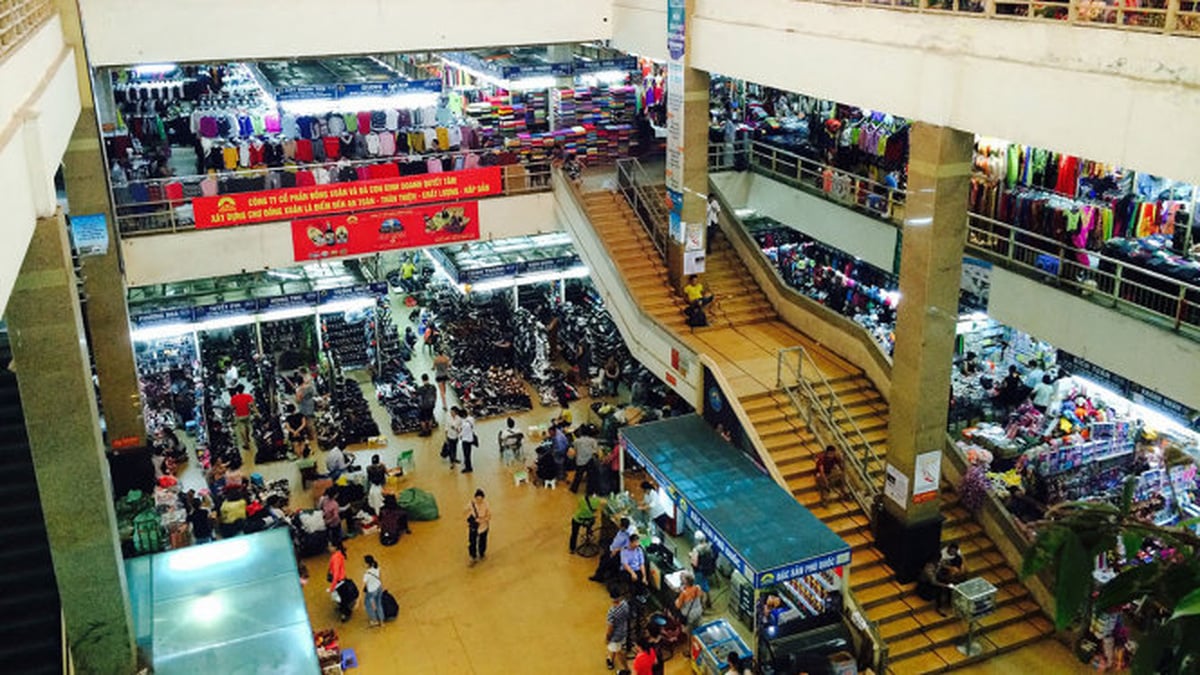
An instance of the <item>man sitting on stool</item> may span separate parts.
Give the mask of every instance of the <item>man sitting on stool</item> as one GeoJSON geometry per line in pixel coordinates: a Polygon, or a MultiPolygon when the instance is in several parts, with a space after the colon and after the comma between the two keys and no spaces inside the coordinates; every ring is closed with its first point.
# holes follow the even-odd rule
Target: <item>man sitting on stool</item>
{"type": "Polygon", "coordinates": [[[646,565],[645,555],[640,546],[639,536],[635,534],[630,536],[627,547],[621,550],[620,557],[620,563],[626,579],[631,582],[634,590],[639,589],[647,584],[646,565]]]}

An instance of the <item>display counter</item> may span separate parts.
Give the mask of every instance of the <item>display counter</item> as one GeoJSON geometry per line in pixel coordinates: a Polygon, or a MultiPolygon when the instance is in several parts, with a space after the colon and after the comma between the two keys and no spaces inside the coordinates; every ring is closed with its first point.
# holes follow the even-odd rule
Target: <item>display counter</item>
{"type": "Polygon", "coordinates": [[[692,671],[698,675],[718,675],[725,672],[728,654],[735,653],[742,659],[751,658],[753,654],[750,649],[727,621],[720,619],[700,626],[693,632],[691,645],[692,671]]]}
{"type": "MultiPolygon", "coordinates": [[[[729,562],[731,582],[730,613],[744,621],[756,638],[756,654],[782,658],[796,644],[807,650],[836,642],[839,650],[847,648],[848,639],[810,641],[791,639],[812,631],[834,630],[842,635],[841,608],[850,556],[849,546],[770,478],[743,452],[723,439],[697,415],[685,415],[621,430],[620,441],[627,457],[641,464],[674,504],[676,520],[692,530],[703,533],[718,555],[729,562]]],[[[668,593],[678,585],[677,571],[660,560],[663,593],[668,593]]]]}

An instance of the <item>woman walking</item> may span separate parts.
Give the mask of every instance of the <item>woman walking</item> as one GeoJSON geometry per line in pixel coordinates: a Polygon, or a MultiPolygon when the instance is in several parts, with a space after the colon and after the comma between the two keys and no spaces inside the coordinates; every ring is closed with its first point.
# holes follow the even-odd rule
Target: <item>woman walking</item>
{"type": "Polygon", "coordinates": [[[449,408],[447,396],[447,384],[450,378],[450,373],[451,359],[444,351],[440,351],[433,359],[433,364],[435,375],[435,380],[441,397],[443,412],[449,408]]]}
{"type": "Polygon", "coordinates": [[[366,567],[363,579],[363,587],[364,601],[369,627],[381,626],[384,620],[384,616],[381,602],[383,593],[383,587],[381,582],[379,566],[375,558],[370,555],[365,555],[364,560],[366,567]]]}
{"type": "Polygon", "coordinates": [[[474,498],[469,504],[467,510],[467,519],[469,531],[469,553],[472,565],[484,559],[486,554],[491,515],[490,508],[482,489],[477,489],[474,494],[474,498]]]}

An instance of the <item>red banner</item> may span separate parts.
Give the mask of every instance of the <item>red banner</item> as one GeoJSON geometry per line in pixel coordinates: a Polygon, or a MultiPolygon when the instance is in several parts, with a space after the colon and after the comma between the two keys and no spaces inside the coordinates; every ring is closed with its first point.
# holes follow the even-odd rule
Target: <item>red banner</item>
{"type": "Polygon", "coordinates": [[[468,199],[497,195],[502,191],[501,166],[458,171],[332,184],[194,198],[192,203],[197,228],[214,228],[314,217],[365,210],[468,199]]]}
{"type": "Polygon", "coordinates": [[[432,205],[407,209],[395,209],[322,218],[293,220],[292,225],[294,257],[295,261],[309,261],[344,256],[478,240],[480,236],[478,217],[478,202],[471,201],[447,205],[432,205]]]}

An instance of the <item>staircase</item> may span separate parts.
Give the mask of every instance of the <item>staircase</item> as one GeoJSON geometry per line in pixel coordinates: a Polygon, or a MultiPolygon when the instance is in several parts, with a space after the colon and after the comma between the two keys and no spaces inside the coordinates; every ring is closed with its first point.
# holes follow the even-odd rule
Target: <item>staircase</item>
{"type": "Polygon", "coordinates": [[[64,663],[59,598],[18,389],[16,376],[7,369],[11,356],[7,334],[0,332],[0,472],[5,478],[0,485],[0,567],[4,572],[0,577],[0,632],[5,636],[0,645],[0,660],[21,673],[60,674],[64,671],[64,663]]]}
{"type": "MultiPolygon", "coordinates": [[[[941,615],[915,594],[915,584],[899,585],[873,543],[868,515],[854,501],[831,498],[822,505],[815,481],[815,458],[821,446],[785,393],[775,385],[774,366],[764,370],[761,356],[751,354],[748,345],[774,353],[778,348],[802,345],[830,384],[845,412],[834,406],[833,420],[844,430],[853,450],[864,455],[863,438],[882,461],[887,455],[888,405],[869,380],[855,367],[781,322],[728,241],[720,233],[711,241],[704,284],[720,298],[709,308],[710,327],[698,329],[687,327],[682,312],[684,301],[670,284],[662,260],[640,222],[621,196],[604,192],[583,195],[584,207],[639,306],[686,344],[713,357],[736,389],[735,394],[791,494],[852,547],[851,587],[856,599],[889,646],[889,671],[900,674],[941,672],[1024,646],[1053,633],[1051,625],[996,548],[951,493],[944,496],[943,544],[957,540],[967,561],[968,573],[985,577],[998,588],[997,612],[983,620],[975,638],[986,646],[983,655],[968,659],[955,646],[964,637],[965,627],[959,619],[941,615]],[[863,435],[849,433],[855,424],[863,435]]],[[[882,464],[874,464],[871,479],[882,482],[882,464]]]]}

